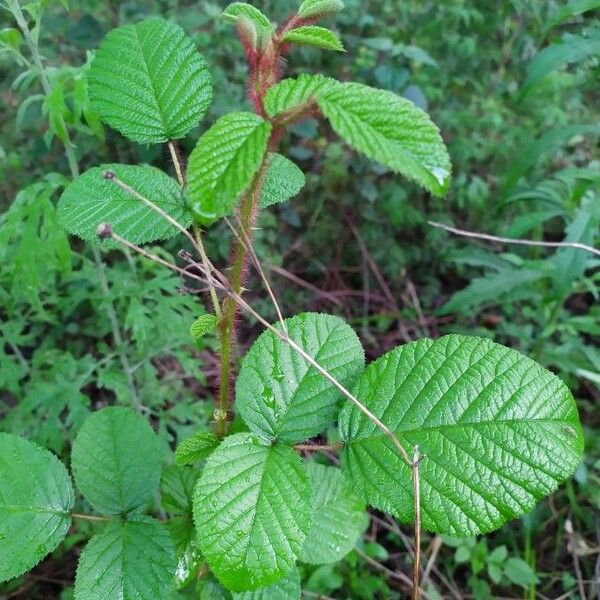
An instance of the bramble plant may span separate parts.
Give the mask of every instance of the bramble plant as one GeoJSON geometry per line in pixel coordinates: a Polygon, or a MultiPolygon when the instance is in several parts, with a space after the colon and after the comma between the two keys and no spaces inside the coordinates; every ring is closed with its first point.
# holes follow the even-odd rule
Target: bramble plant
{"type": "Polygon", "coordinates": [[[74,518],[97,522],[100,526],[79,557],[75,587],[76,600],[169,598],[177,590],[219,591],[220,597],[298,599],[302,595],[297,563],[324,564],[338,561],[351,551],[367,525],[366,504],[415,526],[413,597],[418,599],[420,529],[461,538],[488,532],[526,513],[574,472],[583,454],[583,437],[573,396],[560,379],[523,354],[482,338],[458,335],[416,341],[393,349],[365,367],[364,353],[356,333],[338,316],[305,312],[285,319],[252,246],[253,229],[261,210],[293,198],[304,186],[304,173],[277,149],[290,126],[309,117],[325,117],[345,143],[394,172],[411,179],[436,196],[444,196],[450,185],[451,165],[442,137],[426,113],[394,93],[313,74],[282,80],[282,60],[296,44],[343,52],[339,36],[316,23],[344,8],[341,0],[305,0],[295,14],[277,28],[256,7],[233,2],[221,16],[236,26],[249,67],[248,97],[255,112],[234,112],[221,117],[201,136],[186,165],[176,144],[204,117],[214,95],[207,63],[179,26],[161,19],[150,19],[110,31],[94,55],[87,79],[92,106],[104,122],[132,140],[144,144],[167,144],[176,177],[150,166],[105,164],[77,176],[62,194],[57,212],[65,230],[101,248],[125,247],[207,287],[212,312],[200,315],[190,328],[193,339],[218,334],[220,349],[220,385],[215,397],[214,432],[200,431],[177,447],[174,464],[164,466],[165,454],[143,412],[117,406],[100,410],[87,419],[74,442],[70,465],[76,488],[90,507],[90,513],[74,513],[75,491],[66,468],[51,452],[13,434],[0,433],[0,581],[26,573],[63,541],[74,518]],[[234,233],[227,278],[205,252],[202,230],[225,218],[234,233]],[[249,266],[254,265],[280,318],[271,325],[243,298],[249,266]],[[237,324],[240,310],[266,327],[243,358],[236,378],[237,324]],[[180,252],[181,267],[143,245],[183,234],[190,246],[180,252]],[[339,451],[342,467],[326,466],[305,458],[306,451],[339,451]],[[305,443],[327,432],[336,422],[340,436],[328,445],[305,443]],[[234,413],[242,422],[231,434],[234,413]]]}

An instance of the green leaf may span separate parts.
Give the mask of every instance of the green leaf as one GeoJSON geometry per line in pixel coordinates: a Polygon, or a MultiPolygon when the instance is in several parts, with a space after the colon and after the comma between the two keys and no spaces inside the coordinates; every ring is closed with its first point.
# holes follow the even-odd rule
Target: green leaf
{"type": "Polygon", "coordinates": [[[196,487],[194,499],[194,516],[201,550],[213,572],[226,587],[234,591],[252,590],[275,582],[291,570],[300,553],[311,523],[311,500],[312,492],[309,478],[300,459],[290,447],[264,445],[257,436],[241,432],[226,438],[208,460],[196,487]]]}
{"type": "Polygon", "coordinates": [[[188,191],[193,208],[200,222],[208,224],[232,212],[241,194],[249,187],[261,164],[266,150],[271,128],[270,124],[256,114],[239,112],[228,114],[221,118],[206,132],[202,135],[190,157],[188,169],[188,191]]]}
{"type": "Polygon", "coordinates": [[[177,465],[169,465],[163,469],[160,482],[160,488],[162,504],[165,510],[172,515],[191,515],[192,509],[192,499],[194,486],[198,472],[191,468],[177,465]]]}
{"type": "Polygon", "coordinates": [[[79,560],[75,585],[75,600],[106,600],[110,598],[118,598],[124,600],[136,600],[144,598],[166,598],[173,587],[176,564],[174,551],[169,532],[164,525],[148,517],[140,516],[134,520],[123,522],[115,520],[108,524],[103,532],[94,536],[84,549],[79,560]]]}
{"type": "Polygon", "coordinates": [[[20,437],[6,433],[0,433],[0,581],[7,581],[32,569],[39,561],[56,548],[66,535],[71,525],[71,511],[74,504],[74,493],[66,468],[52,453],[20,437]]]}
{"type": "MultiPolygon", "coordinates": [[[[588,265],[592,267],[591,254],[576,248],[562,248],[550,259],[556,268],[553,275],[556,292],[561,296],[567,294],[575,281],[583,276],[588,265]]],[[[566,229],[565,242],[593,245],[598,233],[598,227],[600,223],[600,203],[597,195],[583,197],[573,220],[566,229]]]]}
{"type": "Polygon", "coordinates": [[[329,29],[317,26],[304,26],[291,30],[283,36],[283,41],[289,43],[294,43],[324,49],[344,52],[345,51],[342,43],[337,34],[329,29]]]}
{"type": "Polygon", "coordinates": [[[249,4],[241,2],[234,2],[227,7],[220,16],[225,20],[235,24],[243,28],[245,32],[251,36],[251,42],[253,47],[264,47],[274,32],[274,27],[270,20],[260,10],[249,4]]]}
{"type": "Polygon", "coordinates": [[[301,581],[298,569],[293,569],[290,573],[270,586],[262,587],[253,591],[248,591],[237,594],[233,594],[233,600],[300,600],[301,596],[301,581]]]}
{"type": "Polygon", "coordinates": [[[527,285],[549,276],[548,273],[540,269],[511,268],[502,270],[496,273],[489,273],[482,277],[475,278],[463,289],[457,292],[438,310],[438,314],[443,315],[458,311],[462,314],[472,314],[473,309],[478,309],[484,306],[497,305],[505,299],[507,294],[514,292],[527,291],[527,285]]]}
{"type": "MultiPolygon", "coordinates": [[[[583,438],[575,403],[570,392],[560,379],[524,355],[483,338],[449,335],[434,341],[426,339],[396,348],[368,366],[354,389],[355,396],[394,432],[409,453],[418,444],[424,457],[420,465],[421,515],[424,529],[464,538],[493,530],[510,520],[530,512],[541,498],[550,493],[575,470],[582,456],[583,438]]],[[[411,471],[387,437],[355,407],[347,406],[340,415],[340,434],[347,444],[342,453],[342,464],[354,490],[372,505],[393,514],[405,523],[413,520],[413,500],[411,471]]]]}
{"type": "Polygon", "coordinates": [[[316,100],[317,96],[320,92],[338,84],[335,80],[319,75],[314,75],[302,74],[296,79],[289,78],[284,80],[270,88],[265,97],[264,106],[266,111],[269,116],[274,117],[280,114],[296,108],[301,105],[309,102],[311,99],[316,100]]]}
{"type": "Polygon", "coordinates": [[[344,7],[344,3],[340,0],[305,0],[301,5],[298,11],[298,15],[303,19],[307,19],[317,17],[323,17],[336,12],[341,11],[344,7]]]}
{"type": "Polygon", "coordinates": [[[268,168],[261,194],[260,206],[264,208],[277,203],[285,202],[297,195],[302,189],[306,182],[305,176],[301,169],[294,163],[285,157],[279,154],[270,154],[268,168]]]}
{"type": "Polygon", "coordinates": [[[580,15],[592,10],[600,9],[600,0],[573,0],[560,8],[553,18],[552,18],[546,23],[545,30],[545,35],[554,28],[575,16],[580,15]]]}
{"type": "Polygon", "coordinates": [[[110,32],[97,50],[88,75],[90,100],[93,108],[106,123],[127,137],[139,143],[159,143],[184,137],[202,119],[212,100],[212,81],[204,58],[197,51],[192,41],[178,25],[161,19],[152,18],[133,25],[125,25],[110,32]]]}
{"type": "Polygon", "coordinates": [[[77,487],[94,508],[101,513],[114,515],[142,510],[158,489],[162,458],[157,437],[147,421],[131,409],[120,407],[109,407],[92,414],[84,423],[74,443],[72,454],[72,468],[77,487]]]}
{"type": "MultiPolygon", "coordinates": [[[[117,177],[140,194],[151,201],[185,227],[191,224],[191,215],[177,182],[156,167],[109,164],[90,169],[76,179],[65,189],[58,203],[58,216],[61,224],[67,231],[89,242],[98,243],[99,239],[96,230],[99,223],[108,222],[116,233],[135,244],[142,244],[175,236],[179,231],[159,214],[129,192],[121,188],[115,181],[107,179],[104,175],[106,171],[114,172],[117,177]]],[[[108,240],[102,244],[115,246],[115,242],[108,240]]]]}
{"type": "Polygon", "coordinates": [[[435,195],[444,196],[450,184],[451,166],[449,156],[438,129],[426,113],[407,100],[391,92],[353,83],[341,83],[319,76],[304,75],[296,79],[287,79],[271,88],[265,97],[265,111],[272,117],[297,108],[313,99],[343,140],[368,157],[417,182],[435,195]]]}
{"type": "Polygon", "coordinates": [[[191,465],[200,460],[207,458],[214,450],[218,446],[220,442],[219,438],[213,433],[209,431],[199,431],[190,437],[182,441],[177,447],[175,454],[175,460],[178,465],[191,465]]]}
{"type": "Polygon", "coordinates": [[[451,175],[451,163],[445,146],[438,129],[426,113],[407,100],[389,91],[379,90],[355,83],[344,83],[326,88],[317,95],[318,104],[340,137],[350,145],[370,158],[415,181],[437,196],[443,196],[449,188],[451,175]]]}
{"type": "Polygon", "coordinates": [[[314,517],[310,532],[305,542],[301,558],[302,562],[313,564],[325,564],[339,561],[352,550],[368,524],[368,518],[365,512],[365,506],[363,502],[355,497],[351,489],[340,470],[334,467],[328,467],[312,462],[307,465],[313,488],[313,501],[314,517]]]}
{"type": "Polygon", "coordinates": [[[190,333],[193,339],[197,341],[215,329],[219,320],[215,315],[207,313],[198,317],[190,327],[190,333]]]}
{"type": "MultiPolygon", "coordinates": [[[[236,408],[251,430],[268,439],[291,443],[302,441],[319,433],[332,423],[337,413],[340,393],[330,382],[293,349],[269,330],[260,335],[244,358],[236,384],[236,408]]],[[[313,313],[304,313],[285,320],[288,336],[343,385],[351,386],[364,368],[364,352],[356,334],[343,320],[336,316],[313,313]]]]}
{"type": "Polygon", "coordinates": [[[538,582],[538,578],[529,564],[520,558],[515,557],[511,557],[506,560],[503,566],[505,576],[513,583],[525,587],[532,585],[538,582]]]}
{"type": "Polygon", "coordinates": [[[600,53],[600,39],[589,38],[571,35],[565,37],[561,43],[556,43],[546,47],[539,52],[533,59],[528,67],[526,80],[521,94],[524,95],[549,74],[569,64],[577,63],[589,57],[600,53]]]}

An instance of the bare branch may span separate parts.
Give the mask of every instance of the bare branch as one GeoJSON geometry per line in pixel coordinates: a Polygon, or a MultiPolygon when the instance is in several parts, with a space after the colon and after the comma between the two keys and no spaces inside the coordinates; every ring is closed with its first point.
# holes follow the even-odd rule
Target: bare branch
{"type": "Polygon", "coordinates": [[[412,465],[412,474],[414,505],[414,521],[415,541],[414,550],[413,573],[413,591],[412,596],[413,600],[420,600],[421,594],[419,582],[420,578],[421,533],[420,496],[420,490],[419,467],[421,457],[418,446],[415,446],[413,452],[412,465]]]}
{"type": "Polygon", "coordinates": [[[185,181],[182,166],[177,153],[177,150],[173,141],[168,141],[167,145],[168,145],[169,150],[174,166],[177,178],[179,183],[182,188],[185,186],[185,181]]]}
{"type": "Polygon", "coordinates": [[[428,221],[428,224],[436,228],[442,229],[453,234],[466,237],[508,244],[514,244],[530,246],[561,248],[572,248],[582,250],[600,256],[600,249],[584,244],[576,242],[559,242],[537,241],[522,239],[508,238],[464,230],[437,222],[432,221],[428,221]]]}

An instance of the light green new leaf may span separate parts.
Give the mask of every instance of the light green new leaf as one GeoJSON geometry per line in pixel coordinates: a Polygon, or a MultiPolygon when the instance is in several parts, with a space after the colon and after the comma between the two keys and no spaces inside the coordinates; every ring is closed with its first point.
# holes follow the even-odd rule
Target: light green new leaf
{"type": "Polygon", "coordinates": [[[131,409],[120,407],[109,407],[92,414],[84,423],[74,443],[72,454],[72,468],[77,487],[99,513],[115,515],[142,510],[158,489],[162,459],[157,436],[145,419],[131,409]]]}
{"type": "MultiPolygon", "coordinates": [[[[68,232],[93,243],[99,242],[96,230],[99,224],[105,222],[110,224],[114,232],[135,244],[142,244],[175,236],[180,232],[159,214],[132,194],[118,186],[113,180],[106,179],[104,175],[106,171],[112,171],[121,180],[140,194],[151,201],[185,227],[191,224],[191,215],[177,182],[162,171],[154,167],[110,164],[90,169],[76,179],[65,189],[58,203],[58,216],[61,224],[68,232]]],[[[102,244],[114,246],[114,242],[108,240],[102,244]]]]}
{"type": "Polygon", "coordinates": [[[311,484],[303,463],[290,447],[265,445],[258,437],[247,432],[229,436],[208,459],[196,487],[194,499],[194,516],[201,550],[213,572],[226,587],[234,591],[252,590],[276,582],[292,569],[300,553],[311,523],[311,484]]]}
{"type": "MultiPolygon", "coordinates": [[[[583,437],[575,403],[570,392],[560,379],[523,354],[482,338],[452,335],[434,341],[426,339],[396,348],[368,366],[354,389],[355,395],[395,433],[410,455],[417,444],[424,457],[420,465],[421,516],[424,529],[460,537],[468,537],[493,530],[510,520],[530,512],[541,498],[549,494],[575,470],[582,457],[583,437]]],[[[342,466],[354,490],[374,506],[393,514],[406,523],[413,521],[413,500],[411,471],[387,437],[356,408],[349,406],[340,414],[340,434],[346,444],[342,456],[342,466]]]]}
{"type": "Polygon", "coordinates": [[[304,26],[291,30],[283,36],[283,42],[292,43],[324,49],[338,51],[342,52],[345,51],[342,43],[337,34],[329,29],[317,26],[304,26]]]}
{"type": "Polygon", "coordinates": [[[200,431],[179,443],[175,453],[175,460],[178,465],[192,465],[198,461],[208,457],[220,443],[219,439],[213,432],[207,431],[200,431]]]}
{"type": "Polygon", "coordinates": [[[340,0],[305,0],[301,5],[298,11],[298,15],[303,19],[318,17],[322,17],[341,11],[344,7],[344,3],[340,0]]]}
{"type": "Polygon", "coordinates": [[[56,548],[66,535],[71,524],[71,511],[74,504],[74,493],[66,468],[52,453],[20,437],[0,432],[0,581],[7,581],[32,569],[39,561],[56,548]]]}
{"type": "Polygon", "coordinates": [[[438,129],[426,113],[407,100],[391,92],[353,83],[343,83],[320,91],[317,96],[318,104],[340,137],[350,145],[370,158],[415,181],[437,196],[444,196],[450,184],[451,172],[450,158],[438,129]]]}
{"type": "Polygon", "coordinates": [[[294,163],[282,155],[274,153],[270,155],[267,173],[265,179],[261,193],[260,205],[264,208],[274,204],[284,202],[296,196],[302,189],[306,182],[305,176],[301,169],[294,163]]]}
{"type": "Polygon", "coordinates": [[[190,327],[190,334],[194,340],[199,340],[207,334],[214,330],[218,323],[218,319],[215,315],[207,313],[198,317],[190,327]]]}
{"type": "Polygon", "coordinates": [[[325,466],[312,462],[307,465],[313,488],[313,503],[314,517],[310,532],[305,542],[300,561],[311,564],[325,564],[339,561],[352,550],[368,524],[364,503],[353,494],[341,471],[337,468],[325,466]]]}
{"type": "Polygon", "coordinates": [[[235,23],[240,18],[245,18],[250,20],[259,26],[269,29],[273,29],[273,26],[270,20],[258,9],[247,3],[239,2],[235,2],[226,7],[221,16],[222,19],[235,23]]]}
{"type": "Polygon", "coordinates": [[[263,47],[270,38],[274,31],[274,27],[270,20],[259,10],[250,4],[241,2],[234,2],[227,7],[221,15],[221,18],[244,28],[252,37],[252,43],[254,47],[263,47]]]}
{"type": "Polygon", "coordinates": [[[250,185],[259,168],[265,154],[271,129],[271,125],[256,114],[239,112],[228,114],[221,118],[206,132],[202,135],[190,157],[188,168],[188,191],[193,209],[201,223],[208,224],[232,212],[240,196],[250,185]]]}
{"type": "Polygon", "coordinates": [[[295,79],[290,78],[284,80],[270,88],[265,97],[264,106],[266,111],[269,116],[274,117],[280,114],[296,108],[316,98],[318,94],[332,86],[339,85],[335,80],[319,75],[313,75],[303,74],[295,79]]]}
{"type": "Polygon", "coordinates": [[[130,600],[167,598],[173,588],[176,565],[174,549],[168,529],[162,524],[148,517],[140,516],[133,520],[123,522],[116,520],[109,523],[104,531],[94,536],[84,549],[79,560],[75,585],[75,600],[104,600],[113,599],[130,600]]]}
{"type": "MultiPolygon", "coordinates": [[[[236,408],[250,429],[267,439],[291,443],[302,441],[319,433],[332,423],[338,411],[338,404],[341,394],[321,373],[287,344],[270,331],[265,331],[256,340],[244,358],[236,384],[236,408]]],[[[351,386],[364,368],[364,352],[357,336],[350,326],[337,316],[313,313],[304,313],[285,320],[288,336],[321,366],[346,387],[351,386]]]]}
{"type": "Polygon", "coordinates": [[[97,51],[88,74],[89,92],[92,107],[106,123],[127,137],[139,143],[159,143],[184,137],[201,120],[212,100],[212,83],[205,59],[197,51],[192,41],[178,25],[161,19],[152,18],[133,25],[125,25],[110,32],[103,41],[97,51]]]}
{"type": "Polygon", "coordinates": [[[233,594],[233,600],[300,600],[301,596],[301,581],[299,572],[295,567],[289,574],[272,585],[260,588],[256,590],[233,594]]]}

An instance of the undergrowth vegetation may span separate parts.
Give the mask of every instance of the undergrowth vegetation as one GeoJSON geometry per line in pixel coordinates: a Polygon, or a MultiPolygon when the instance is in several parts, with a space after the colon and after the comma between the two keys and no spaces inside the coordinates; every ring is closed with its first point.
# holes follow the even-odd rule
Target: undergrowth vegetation
{"type": "Polygon", "coordinates": [[[451,598],[599,598],[600,400],[600,110],[600,3],[593,0],[423,3],[322,0],[239,2],[0,0],[0,191],[0,598],[150,599],[451,598]]]}

